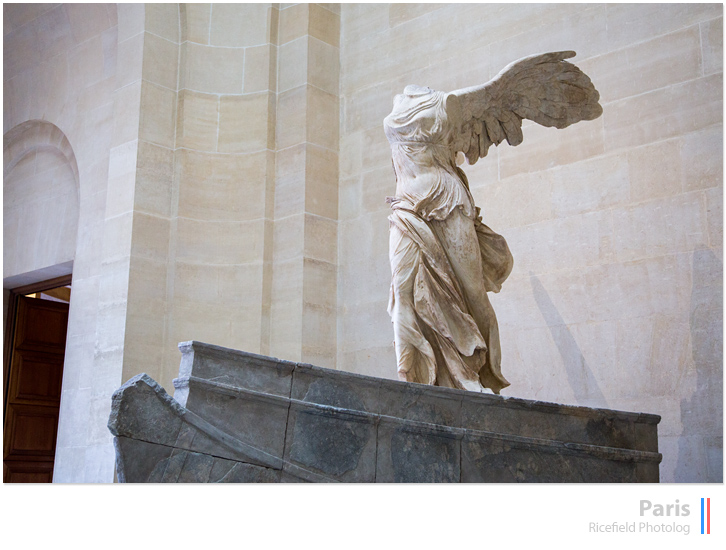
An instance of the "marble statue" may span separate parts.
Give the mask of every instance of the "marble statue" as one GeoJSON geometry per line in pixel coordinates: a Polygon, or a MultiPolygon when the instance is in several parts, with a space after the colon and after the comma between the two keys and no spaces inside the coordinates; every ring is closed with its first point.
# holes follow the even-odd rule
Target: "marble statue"
{"type": "Polygon", "coordinates": [[[481,222],[480,209],[475,206],[465,173],[456,164],[462,153],[470,165],[486,155],[489,147],[505,140],[514,147],[523,141],[521,126],[524,118],[548,127],[564,128],[581,120],[593,120],[602,114],[598,93],[585,73],[564,59],[572,58],[576,52],[566,51],[530,56],[510,64],[488,83],[447,93],[412,85],[395,97],[392,111],[384,120],[384,129],[391,146],[397,194],[387,200],[391,203],[389,251],[392,279],[388,311],[392,319],[399,378],[406,381],[470,390],[498,392],[510,384],[502,374],[498,324],[486,292],[498,292],[514,265],[506,240],[481,222]]]}

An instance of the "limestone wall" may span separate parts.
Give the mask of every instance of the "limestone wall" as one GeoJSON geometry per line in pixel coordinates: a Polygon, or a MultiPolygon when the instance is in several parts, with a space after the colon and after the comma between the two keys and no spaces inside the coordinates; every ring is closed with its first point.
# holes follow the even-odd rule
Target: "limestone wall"
{"type": "Polygon", "coordinates": [[[38,120],[31,120],[18,125],[5,135],[6,146],[4,153],[3,232],[4,278],[16,285],[24,284],[30,273],[43,272],[45,277],[49,270],[65,269],[69,271],[75,256],[79,212],[77,163],[69,142],[60,129],[51,123],[38,120]]]}
{"type": "Polygon", "coordinates": [[[307,362],[326,367],[335,367],[337,339],[336,315],[337,221],[338,208],[339,46],[340,17],[338,4],[280,4],[278,36],[276,144],[273,260],[269,336],[269,353],[276,357],[307,362]]]}
{"type": "Polygon", "coordinates": [[[5,5],[5,213],[4,287],[11,288],[73,271],[73,285],[55,473],[55,481],[110,481],[113,477],[113,449],[106,425],[112,391],[131,376],[145,371],[170,390],[179,365],[178,342],[192,339],[334,368],[336,357],[336,321],[339,7],[302,4],[125,4],[89,6],[5,5]]]}
{"type": "Polygon", "coordinates": [[[332,59],[337,69],[338,14],[316,5],[279,6],[268,4],[184,4],[146,6],[164,14],[157,30],[148,15],[142,51],[143,63],[140,131],[135,185],[133,233],[124,360],[124,379],[144,370],[170,389],[180,361],[176,343],[193,339],[294,360],[305,360],[332,367],[335,363],[335,264],[337,199],[337,134],[328,130],[338,126],[337,70],[324,71],[322,66],[332,59]],[[177,17],[178,25],[168,24],[177,17]]]}
{"type": "Polygon", "coordinates": [[[119,298],[100,292],[103,276],[112,277],[115,266],[104,267],[104,232],[108,229],[111,238],[113,219],[106,212],[109,161],[115,127],[114,92],[117,87],[117,54],[119,21],[115,5],[72,5],[22,4],[4,6],[4,141],[6,170],[16,163],[4,180],[4,197],[19,183],[24,195],[3,208],[6,223],[22,217],[25,228],[5,226],[5,243],[11,234],[28,258],[4,255],[4,282],[11,287],[73,272],[73,299],[70,310],[56,464],[59,477],[82,482],[113,477],[112,452],[100,416],[109,409],[108,396],[120,379],[119,365],[103,365],[105,347],[95,345],[104,339],[103,308],[119,298]],[[49,213],[38,208],[45,197],[55,201],[49,213]],[[49,236],[62,238],[65,244],[58,251],[49,236]],[[33,168],[29,177],[16,179],[23,167],[33,168]],[[58,178],[49,179],[47,168],[55,170],[58,178]]]}
{"type": "Polygon", "coordinates": [[[338,114],[338,14],[318,5],[221,4],[146,5],[165,14],[166,26],[154,30],[148,16],[143,48],[141,118],[134,204],[134,219],[124,362],[124,379],[144,370],[170,389],[180,360],[176,343],[193,339],[294,360],[304,360],[332,367],[335,363],[335,266],[337,199],[337,138],[338,114]],[[177,16],[178,26],[167,24],[177,16]]]}
{"type": "Polygon", "coordinates": [[[169,387],[178,370],[178,341],[193,339],[214,340],[223,344],[259,348],[262,257],[266,179],[268,173],[267,144],[269,95],[266,81],[256,87],[249,83],[256,52],[269,50],[269,5],[258,5],[245,27],[243,13],[233,7],[204,5],[145,5],[159,12],[158,24],[148,17],[141,52],[143,59],[140,138],[135,173],[136,180],[129,307],[124,365],[124,379],[144,370],[169,387]]]}
{"type": "Polygon", "coordinates": [[[602,118],[559,131],[526,124],[524,143],[515,148],[504,144],[467,170],[477,204],[482,207],[485,222],[508,239],[516,267],[499,295],[490,295],[500,321],[504,373],[513,385],[502,393],[525,398],[654,413],[664,417],[659,429],[663,481],[721,481],[722,447],[722,7],[718,5],[538,5],[344,4],[341,13],[341,88],[338,306],[338,369],[395,378],[391,327],[386,310],[389,280],[385,197],[394,193],[395,183],[381,121],[390,110],[393,96],[412,83],[447,91],[485,82],[512,60],[541,51],[576,50],[575,62],[590,76],[601,93],[602,118]]]}

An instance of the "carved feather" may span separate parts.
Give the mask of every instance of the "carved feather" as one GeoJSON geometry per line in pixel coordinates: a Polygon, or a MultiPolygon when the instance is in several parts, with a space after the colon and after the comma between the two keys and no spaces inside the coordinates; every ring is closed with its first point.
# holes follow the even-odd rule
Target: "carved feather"
{"type": "Polygon", "coordinates": [[[602,108],[599,104],[599,94],[588,77],[578,67],[564,60],[575,56],[573,50],[534,55],[521,59],[510,64],[488,83],[451,92],[459,101],[461,118],[457,148],[463,151],[470,165],[487,154],[490,144],[499,145],[505,138],[510,145],[515,146],[523,142],[522,119],[526,118],[546,127],[564,128],[581,120],[592,120],[602,115],[602,108]]]}

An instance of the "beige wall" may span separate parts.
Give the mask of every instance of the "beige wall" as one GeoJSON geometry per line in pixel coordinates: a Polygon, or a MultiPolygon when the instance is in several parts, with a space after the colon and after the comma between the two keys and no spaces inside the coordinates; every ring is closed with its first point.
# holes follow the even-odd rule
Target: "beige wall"
{"type": "Polygon", "coordinates": [[[274,234],[269,338],[269,353],[274,356],[334,368],[336,360],[336,311],[338,139],[339,102],[338,95],[339,32],[340,22],[338,5],[282,4],[279,18],[276,139],[276,168],[274,210],[274,234]]]}
{"type": "Polygon", "coordinates": [[[4,284],[6,289],[74,270],[73,287],[55,474],[55,481],[110,481],[113,476],[113,449],[106,425],[112,392],[127,378],[145,371],[171,391],[179,363],[178,342],[191,339],[335,367],[336,295],[339,6],[256,4],[123,4],[113,5],[5,5],[5,117],[6,175],[4,284]],[[47,158],[64,159],[59,152],[36,151],[45,145],[16,137],[34,119],[46,121],[69,143],[70,156],[77,159],[77,170],[55,186],[41,172],[60,169],[47,158]],[[68,229],[53,235],[65,248],[52,249],[48,228],[58,218],[68,229]],[[37,234],[29,247],[20,247],[21,229],[37,234]],[[50,217],[38,204],[53,200],[50,217]]]}
{"type": "Polygon", "coordinates": [[[26,282],[27,274],[47,271],[67,266],[68,272],[75,256],[79,210],[77,165],[70,144],[59,128],[48,122],[33,120],[19,125],[6,135],[4,157],[3,230],[4,279],[20,285],[26,282]]]}
{"type": "MultiPolygon", "coordinates": [[[[720,480],[722,448],[722,118],[722,9],[719,5],[177,4],[65,5],[4,5],[5,288],[73,266],[73,285],[55,481],[112,481],[114,453],[106,426],[111,394],[129,376],[146,371],[170,391],[180,363],[177,342],[191,339],[388,378],[396,378],[392,331],[386,308],[390,280],[386,198],[395,188],[382,121],[405,84],[416,83],[447,91],[483,82],[515,58],[544,50],[575,49],[577,63],[592,77],[602,96],[603,118],[559,131],[527,126],[524,143],[515,149],[504,144],[466,171],[486,222],[506,236],[515,257],[515,269],[500,294],[492,297],[501,325],[505,375],[513,382],[506,395],[662,414],[663,481],[720,480]],[[55,257],[41,243],[25,252],[33,262],[19,261],[17,224],[22,209],[55,190],[62,199],[67,234],[77,224],[76,246],[55,257]],[[36,178],[47,166],[58,172],[58,179],[36,178]]],[[[42,243],[43,225],[60,211],[29,224],[42,243]]]]}
{"type": "Polygon", "coordinates": [[[170,390],[179,365],[178,342],[194,339],[259,353],[335,367],[335,264],[337,200],[337,132],[338,117],[337,74],[339,17],[334,8],[314,5],[218,4],[148,5],[143,45],[135,48],[142,51],[143,63],[138,154],[133,195],[133,231],[124,359],[124,379],[144,369],[170,390]]]}
{"type": "Polygon", "coordinates": [[[271,30],[276,23],[276,12],[267,3],[253,6],[188,4],[182,8],[182,29],[179,72],[179,96],[172,204],[172,227],[168,281],[169,308],[164,382],[168,385],[178,371],[179,354],[175,347],[179,341],[196,339],[259,352],[261,339],[262,288],[267,221],[266,202],[274,173],[270,142],[274,137],[274,81],[271,89],[269,62],[274,40],[271,30]]]}
{"type": "Polygon", "coordinates": [[[601,93],[603,117],[561,131],[526,125],[524,143],[515,149],[504,144],[466,171],[485,222],[508,239],[516,267],[499,295],[491,295],[501,326],[504,373],[513,385],[504,394],[534,399],[662,414],[659,430],[663,481],[721,481],[722,456],[722,7],[718,5],[442,5],[344,4],[341,15],[341,110],[339,214],[338,368],[393,378],[395,361],[386,306],[388,291],[386,196],[394,193],[395,185],[381,122],[390,109],[393,95],[412,82],[446,91],[485,82],[511,61],[541,51],[576,50],[575,62],[590,76],[601,93]]]}
{"type": "MultiPolygon", "coordinates": [[[[59,169],[65,173],[64,203],[69,215],[65,221],[78,227],[75,250],[69,253],[73,271],[73,299],[70,310],[55,475],[65,480],[84,481],[109,480],[113,474],[113,453],[103,419],[110,406],[108,397],[120,380],[120,368],[104,365],[104,349],[97,344],[104,341],[104,295],[102,281],[107,275],[104,264],[104,233],[111,233],[111,221],[106,219],[107,182],[109,174],[109,156],[114,134],[114,92],[116,88],[118,28],[120,24],[115,5],[93,5],[5,4],[4,9],[4,120],[6,166],[19,160],[23,150],[36,152],[46,159],[60,161],[59,169]],[[22,125],[32,128],[31,132],[18,132],[22,125]],[[72,220],[74,205],[77,218],[72,220]],[[46,138],[57,133],[51,141],[46,138]]],[[[69,272],[68,254],[58,257],[43,251],[45,242],[30,244],[36,259],[31,263],[15,262],[4,253],[4,284],[12,287],[21,282],[32,282],[69,272]]],[[[33,193],[38,200],[53,188],[52,180],[42,178],[34,181],[45,186],[33,193]]],[[[4,182],[4,197],[16,178],[13,171],[4,182]]],[[[13,219],[18,211],[5,205],[5,219],[13,219]]],[[[48,220],[38,219],[37,235],[44,240],[40,229],[48,220]]]]}

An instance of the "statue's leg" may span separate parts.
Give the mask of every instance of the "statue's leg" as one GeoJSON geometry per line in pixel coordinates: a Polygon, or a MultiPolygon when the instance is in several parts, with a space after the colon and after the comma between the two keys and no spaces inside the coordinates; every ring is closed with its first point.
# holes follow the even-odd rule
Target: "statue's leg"
{"type": "Polygon", "coordinates": [[[394,225],[390,228],[389,253],[392,274],[391,301],[389,309],[394,329],[394,339],[399,378],[406,381],[428,384],[434,383],[436,370],[434,354],[430,344],[420,332],[414,305],[414,284],[421,253],[418,247],[413,241],[394,225]]]}
{"type": "Polygon", "coordinates": [[[499,375],[501,360],[498,325],[494,311],[488,298],[483,275],[480,248],[473,220],[465,216],[460,209],[455,209],[446,220],[431,222],[435,233],[446,253],[455,274],[461,286],[467,306],[487,344],[487,363],[492,371],[499,375]]]}

